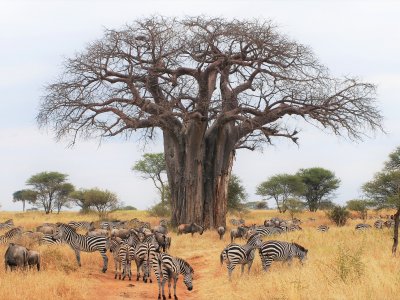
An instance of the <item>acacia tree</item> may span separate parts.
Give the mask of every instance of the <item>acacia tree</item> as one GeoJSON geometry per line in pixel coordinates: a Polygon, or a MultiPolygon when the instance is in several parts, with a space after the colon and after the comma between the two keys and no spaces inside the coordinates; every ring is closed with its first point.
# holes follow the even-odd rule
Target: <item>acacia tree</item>
{"type": "Polygon", "coordinates": [[[372,180],[364,184],[362,188],[366,196],[373,201],[373,202],[378,209],[385,208],[395,209],[396,211],[393,217],[395,222],[392,251],[393,255],[395,255],[397,250],[400,219],[400,146],[396,150],[389,155],[389,160],[385,162],[385,166],[382,171],[376,174],[372,180]]]}
{"type": "Polygon", "coordinates": [[[242,148],[254,150],[275,137],[285,137],[297,143],[298,132],[287,118],[299,118],[331,130],[335,134],[360,140],[367,129],[381,128],[381,116],[375,105],[375,86],[353,78],[333,79],[325,67],[320,64],[310,49],[284,36],[268,21],[225,20],[220,18],[190,17],[181,19],[156,16],[137,20],[119,30],[106,30],[102,38],[93,42],[83,51],[65,61],[63,74],[51,84],[47,85],[37,118],[40,126],[52,126],[58,138],[69,136],[73,145],[78,137],[104,137],[122,135],[129,137],[135,130],[145,138],[153,138],[157,128],[162,132],[167,172],[172,202],[172,224],[196,222],[210,228],[225,225],[227,206],[227,187],[231,171],[235,150],[242,148]]]}
{"type": "Polygon", "coordinates": [[[87,205],[97,211],[100,219],[104,219],[111,211],[118,208],[119,201],[117,195],[107,190],[101,190],[97,188],[93,188],[83,191],[83,196],[87,205]]]}
{"type": "Polygon", "coordinates": [[[34,203],[36,200],[37,196],[37,192],[27,189],[22,189],[24,190],[20,190],[13,193],[13,202],[21,201],[23,205],[23,212],[25,212],[25,206],[26,202],[30,203],[34,203]]]}
{"type": "Polygon", "coordinates": [[[286,174],[280,174],[271,176],[268,180],[263,182],[257,186],[256,190],[256,194],[267,198],[268,199],[275,199],[278,210],[280,213],[284,213],[287,209],[287,201],[291,198],[295,197],[299,195],[303,192],[304,187],[301,180],[299,176],[286,174]]]}
{"type": "Polygon", "coordinates": [[[323,168],[315,167],[316,168],[301,169],[296,173],[301,179],[304,185],[304,188],[302,193],[302,197],[306,200],[309,210],[313,212],[317,211],[320,207],[322,202],[329,203],[334,193],[339,187],[340,183],[340,179],[338,179],[332,171],[323,168]]]}
{"type": "Polygon", "coordinates": [[[75,189],[75,188],[72,184],[68,183],[63,183],[65,184],[62,184],[58,192],[58,194],[54,202],[54,206],[57,210],[57,214],[59,214],[63,206],[64,207],[70,208],[70,206],[71,202],[72,204],[71,193],[73,193],[75,189]]]}
{"type": "Polygon", "coordinates": [[[163,153],[145,153],[142,159],[136,162],[132,169],[133,170],[140,173],[143,179],[151,179],[154,185],[160,193],[161,199],[161,203],[164,203],[168,198],[168,193],[169,191],[168,184],[166,184],[166,179],[164,178],[166,173],[166,167],[164,155],[163,153]]]}
{"type": "Polygon", "coordinates": [[[36,198],[35,204],[44,208],[46,214],[49,214],[55,208],[55,203],[59,197],[64,197],[64,190],[66,182],[68,175],[57,172],[42,172],[32,176],[27,180],[26,184],[32,186],[32,190],[36,192],[37,197],[36,198]]]}

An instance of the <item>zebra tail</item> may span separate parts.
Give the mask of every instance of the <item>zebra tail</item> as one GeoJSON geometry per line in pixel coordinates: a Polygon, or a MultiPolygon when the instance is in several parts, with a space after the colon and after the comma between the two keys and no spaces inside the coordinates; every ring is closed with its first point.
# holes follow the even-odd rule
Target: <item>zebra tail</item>
{"type": "Polygon", "coordinates": [[[226,258],[228,261],[228,249],[226,248],[221,252],[220,257],[220,261],[221,265],[223,265],[224,259],[224,251],[225,253],[226,258]]]}

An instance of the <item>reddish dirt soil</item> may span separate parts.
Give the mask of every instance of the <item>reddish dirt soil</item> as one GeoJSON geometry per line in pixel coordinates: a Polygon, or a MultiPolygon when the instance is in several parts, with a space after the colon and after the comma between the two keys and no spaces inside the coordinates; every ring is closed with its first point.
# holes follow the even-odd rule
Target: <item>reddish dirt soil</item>
{"type": "MultiPolygon", "coordinates": [[[[92,285],[90,293],[94,299],[110,300],[133,299],[151,299],[155,300],[158,299],[158,286],[155,275],[152,274],[153,283],[144,283],[142,280],[136,281],[136,267],[133,263],[132,270],[132,281],[125,279],[125,281],[114,279],[114,272],[113,263],[111,263],[110,268],[106,274],[89,274],[88,278],[93,285],[92,285]]],[[[189,292],[184,284],[182,275],[179,276],[177,287],[177,291],[176,291],[178,299],[184,300],[189,299],[198,299],[198,293],[196,290],[196,281],[199,279],[198,270],[202,269],[203,263],[200,257],[196,257],[190,260],[191,264],[195,271],[194,286],[194,290],[190,291],[189,292]]],[[[166,282],[165,287],[165,293],[168,300],[168,287],[166,282]]],[[[172,300],[173,298],[173,284],[171,290],[172,300]]]]}

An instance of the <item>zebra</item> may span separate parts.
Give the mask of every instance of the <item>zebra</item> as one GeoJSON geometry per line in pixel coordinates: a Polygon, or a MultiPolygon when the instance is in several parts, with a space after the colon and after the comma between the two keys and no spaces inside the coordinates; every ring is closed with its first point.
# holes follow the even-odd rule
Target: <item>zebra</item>
{"type": "Polygon", "coordinates": [[[179,274],[182,274],[184,283],[190,292],[193,288],[193,279],[194,271],[190,264],[184,260],[180,258],[171,256],[165,253],[158,253],[152,260],[152,267],[157,279],[158,285],[158,299],[161,299],[161,294],[163,300],[166,299],[164,291],[164,287],[167,280],[168,280],[168,286],[169,298],[171,298],[171,281],[173,278],[174,284],[174,299],[178,300],[178,298],[176,295],[176,286],[179,274]]]}
{"type": "Polygon", "coordinates": [[[387,228],[391,228],[394,227],[394,222],[395,224],[394,220],[390,219],[388,219],[388,220],[384,222],[384,224],[387,228]]]}
{"type": "Polygon", "coordinates": [[[325,225],[320,225],[317,227],[317,231],[323,232],[327,232],[329,230],[329,226],[325,225]]]}
{"type": "Polygon", "coordinates": [[[0,236],[0,244],[5,244],[14,239],[17,237],[22,235],[22,229],[19,227],[15,227],[6,232],[4,235],[0,236]]]}
{"type": "MultiPolygon", "coordinates": [[[[134,252],[134,258],[136,263],[137,269],[137,281],[139,281],[140,277],[140,269],[142,269],[144,274],[143,276],[143,280],[146,284],[148,279],[149,277],[150,283],[152,283],[151,274],[150,270],[152,266],[152,262],[151,261],[156,254],[158,246],[157,248],[152,241],[147,240],[137,245],[134,252]]],[[[132,254],[130,254],[130,258],[132,258],[132,254]]]]}
{"type": "Polygon", "coordinates": [[[372,227],[370,226],[372,225],[367,224],[359,223],[361,224],[357,224],[355,227],[355,230],[360,231],[366,230],[372,227]]]}
{"type": "Polygon", "coordinates": [[[108,258],[106,254],[107,248],[109,248],[109,242],[106,237],[98,236],[87,236],[76,233],[73,228],[66,224],[58,223],[53,237],[56,239],[60,239],[64,242],[70,245],[70,246],[75,252],[76,258],[79,266],[81,267],[80,255],[80,251],[88,252],[92,252],[99,251],[103,259],[103,266],[102,271],[104,274],[107,270],[108,262],[108,258]]]}
{"type": "Polygon", "coordinates": [[[39,240],[39,244],[55,245],[59,245],[63,244],[62,240],[61,239],[57,239],[52,235],[44,234],[39,240]]]}
{"type": "Polygon", "coordinates": [[[262,243],[259,249],[259,253],[262,263],[263,269],[267,272],[269,268],[273,261],[288,261],[289,266],[294,256],[298,258],[302,264],[306,260],[307,256],[308,250],[302,246],[296,243],[291,243],[282,241],[273,240],[262,243]]]}
{"type": "Polygon", "coordinates": [[[230,222],[232,225],[237,226],[243,225],[245,224],[245,220],[241,219],[237,220],[235,219],[231,219],[230,222]]]}
{"type": "Polygon", "coordinates": [[[378,220],[374,222],[374,227],[377,229],[383,229],[384,223],[384,221],[382,220],[378,220]]]}
{"type": "Polygon", "coordinates": [[[230,244],[220,253],[220,258],[221,266],[225,260],[226,261],[228,272],[229,280],[231,280],[231,276],[233,271],[237,264],[241,264],[241,275],[244,271],[244,265],[247,264],[248,266],[248,271],[249,273],[254,259],[254,250],[262,245],[261,236],[257,232],[250,237],[245,245],[230,244]]]}
{"type": "Polygon", "coordinates": [[[269,236],[277,234],[280,234],[284,232],[284,231],[282,228],[278,227],[272,227],[258,226],[260,227],[256,227],[254,230],[255,233],[259,233],[262,236],[269,236]]]}
{"type": "Polygon", "coordinates": [[[281,231],[287,232],[291,231],[302,230],[302,229],[299,225],[295,225],[294,224],[290,225],[281,225],[275,228],[279,228],[283,230],[281,231]]]}
{"type": "Polygon", "coordinates": [[[3,223],[0,223],[0,230],[6,229],[10,229],[14,227],[13,219],[9,219],[7,220],[3,223]]]}
{"type": "Polygon", "coordinates": [[[224,226],[221,226],[217,228],[217,232],[219,236],[220,240],[222,240],[226,230],[224,226]]]}
{"type": "Polygon", "coordinates": [[[232,229],[230,234],[231,236],[231,243],[233,243],[236,238],[241,238],[245,237],[246,233],[247,233],[248,229],[242,226],[240,226],[235,229],[232,229]]]}
{"type": "Polygon", "coordinates": [[[80,222],[72,221],[67,224],[68,225],[76,230],[77,229],[79,228],[84,229],[87,231],[90,231],[95,229],[94,222],[90,222],[82,221],[80,222]]]}

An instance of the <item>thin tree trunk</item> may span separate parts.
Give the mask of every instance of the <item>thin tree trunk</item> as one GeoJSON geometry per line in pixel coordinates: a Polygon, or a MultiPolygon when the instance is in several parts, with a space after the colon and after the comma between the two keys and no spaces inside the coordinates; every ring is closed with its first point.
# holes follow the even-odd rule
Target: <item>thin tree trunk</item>
{"type": "Polygon", "coordinates": [[[25,212],[25,200],[21,201],[23,202],[23,212],[25,212]]]}
{"type": "Polygon", "coordinates": [[[394,229],[394,235],[393,240],[392,253],[394,257],[396,254],[398,243],[398,234],[399,222],[400,212],[400,208],[399,208],[394,216],[394,222],[395,220],[394,229]]]}

